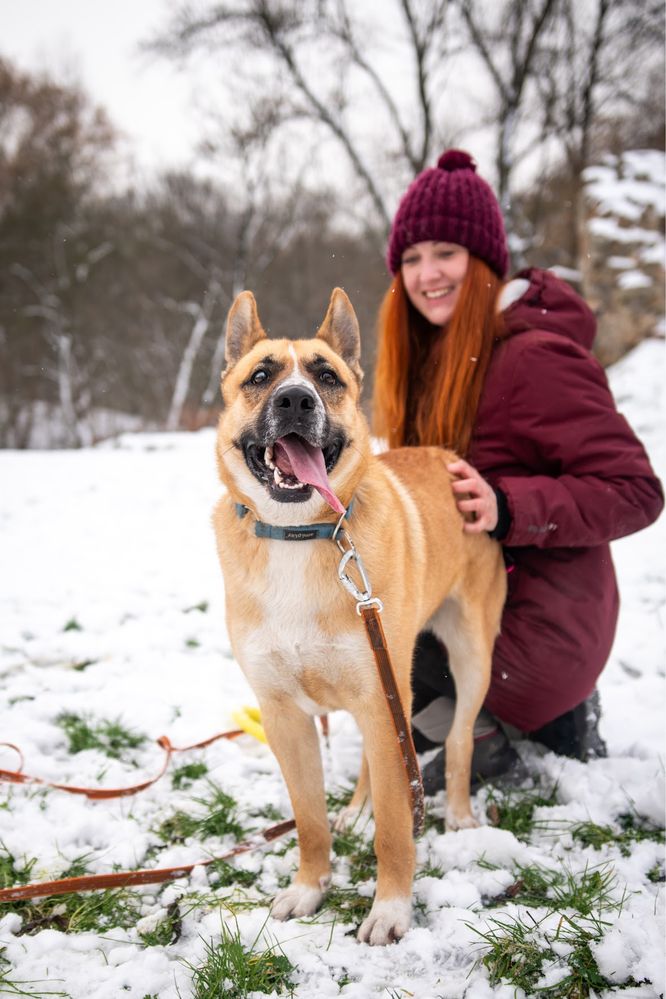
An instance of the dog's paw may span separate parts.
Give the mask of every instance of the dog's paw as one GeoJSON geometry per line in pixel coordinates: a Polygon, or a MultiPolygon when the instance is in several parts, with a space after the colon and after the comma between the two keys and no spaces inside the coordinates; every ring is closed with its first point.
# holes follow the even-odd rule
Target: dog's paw
{"type": "Polygon", "coordinates": [[[479,823],[470,811],[464,812],[457,812],[447,807],[445,811],[445,826],[448,831],[452,831],[475,828],[479,828],[479,823]]]}
{"type": "Polygon", "coordinates": [[[373,945],[385,945],[399,940],[409,929],[411,917],[411,900],[407,898],[397,898],[392,900],[375,901],[369,914],[362,924],[357,935],[358,940],[373,945]]]}
{"type": "Polygon", "coordinates": [[[348,805],[340,810],[332,824],[333,831],[339,833],[344,833],[354,828],[358,822],[370,815],[370,807],[366,801],[361,807],[348,805]]]}
{"type": "Polygon", "coordinates": [[[280,892],[273,901],[270,911],[272,917],[279,920],[284,920],[294,917],[308,916],[315,913],[323,901],[325,884],[320,887],[309,886],[292,882],[290,886],[280,892]]]}

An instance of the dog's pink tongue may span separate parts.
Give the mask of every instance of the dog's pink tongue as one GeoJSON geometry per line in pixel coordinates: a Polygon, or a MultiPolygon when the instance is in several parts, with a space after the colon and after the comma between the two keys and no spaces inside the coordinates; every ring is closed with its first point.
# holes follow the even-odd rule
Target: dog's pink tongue
{"type": "Polygon", "coordinates": [[[281,471],[295,475],[300,482],[312,485],[328,503],[335,512],[345,513],[345,508],[332,490],[329,483],[322,450],[311,445],[295,434],[290,434],[275,441],[274,449],[274,459],[281,471]]]}

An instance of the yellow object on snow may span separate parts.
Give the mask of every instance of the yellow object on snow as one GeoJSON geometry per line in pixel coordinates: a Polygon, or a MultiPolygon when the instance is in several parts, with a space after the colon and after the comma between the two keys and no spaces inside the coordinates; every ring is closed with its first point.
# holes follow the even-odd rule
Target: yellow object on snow
{"type": "Polygon", "coordinates": [[[233,719],[240,729],[262,742],[267,744],[267,739],[261,721],[261,714],[258,707],[248,706],[244,706],[243,708],[236,710],[231,713],[233,719]]]}

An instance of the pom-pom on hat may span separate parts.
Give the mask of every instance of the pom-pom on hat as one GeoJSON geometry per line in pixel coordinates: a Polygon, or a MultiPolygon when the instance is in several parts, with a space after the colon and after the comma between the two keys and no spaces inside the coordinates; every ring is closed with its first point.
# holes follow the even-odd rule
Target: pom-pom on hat
{"type": "Polygon", "coordinates": [[[428,168],[416,177],[401,200],[392,224],[387,253],[388,268],[394,275],[400,269],[402,256],[405,250],[415,243],[432,240],[454,243],[466,247],[470,253],[485,261],[502,279],[508,269],[508,252],[505,228],[499,204],[491,188],[476,172],[476,163],[469,154],[461,150],[451,149],[441,155],[435,168],[428,168]]]}

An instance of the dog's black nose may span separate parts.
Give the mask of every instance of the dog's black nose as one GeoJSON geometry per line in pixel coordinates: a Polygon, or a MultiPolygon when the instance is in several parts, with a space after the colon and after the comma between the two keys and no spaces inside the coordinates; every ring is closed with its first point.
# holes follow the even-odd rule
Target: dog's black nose
{"type": "Polygon", "coordinates": [[[290,410],[292,415],[303,415],[314,410],[316,405],[316,397],[313,390],[304,385],[288,385],[277,390],[273,398],[273,404],[274,408],[282,411],[290,410]]]}

